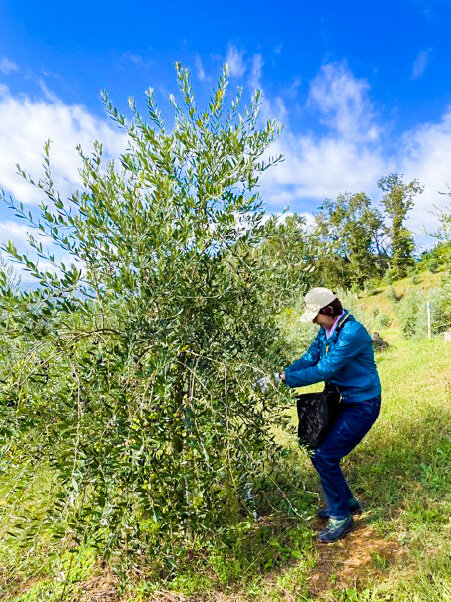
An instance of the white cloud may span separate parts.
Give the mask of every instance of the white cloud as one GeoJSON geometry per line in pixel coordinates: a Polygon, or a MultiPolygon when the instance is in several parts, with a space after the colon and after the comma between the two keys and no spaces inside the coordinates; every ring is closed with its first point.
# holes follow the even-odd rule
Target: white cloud
{"type": "Polygon", "coordinates": [[[429,48],[428,50],[419,52],[417,56],[414,61],[412,69],[411,78],[413,80],[420,78],[423,74],[427,65],[430,60],[430,54],[431,50],[429,48]]]}
{"type": "Polygon", "coordinates": [[[341,137],[355,140],[359,138],[370,141],[375,141],[381,132],[375,121],[372,105],[368,96],[369,86],[367,80],[355,78],[345,61],[337,63],[331,63],[323,65],[318,75],[312,82],[310,88],[308,103],[320,112],[320,120],[330,128],[336,130],[341,137]]]}
{"type": "Polygon", "coordinates": [[[27,236],[30,228],[23,224],[22,224],[9,220],[0,223],[0,243],[5,244],[11,239],[20,252],[25,250],[27,246],[27,236]]]}
{"type": "Polygon", "coordinates": [[[252,88],[261,89],[262,86],[261,81],[263,62],[262,55],[258,53],[253,55],[252,62],[251,71],[249,79],[249,83],[252,88]]]}
{"type": "Polygon", "coordinates": [[[145,62],[142,56],[138,54],[135,54],[130,52],[126,52],[122,54],[123,58],[133,63],[141,65],[145,62]]]}
{"type": "Polygon", "coordinates": [[[126,62],[131,63],[137,66],[141,67],[145,69],[150,66],[155,64],[155,61],[147,56],[145,57],[140,54],[129,52],[127,51],[122,54],[122,59],[126,62]]]}
{"type": "Polygon", "coordinates": [[[427,123],[405,133],[402,138],[401,145],[402,150],[398,159],[399,170],[404,173],[406,180],[417,179],[424,185],[424,192],[416,200],[414,209],[410,212],[409,226],[417,235],[425,230],[433,230],[436,226],[437,220],[433,213],[435,206],[443,208],[449,201],[449,197],[438,194],[447,190],[447,185],[451,185],[451,106],[449,106],[438,123],[427,123]]]}
{"type": "MultiPolygon", "coordinates": [[[[311,83],[307,104],[304,110],[314,110],[319,112],[319,119],[328,127],[321,136],[308,131],[297,134],[292,129],[286,128],[279,139],[270,149],[270,155],[284,154],[285,161],[263,175],[262,182],[266,197],[272,206],[290,205],[293,210],[301,204],[315,205],[326,198],[335,197],[339,192],[364,190],[370,193],[377,191],[377,180],[385,174],[392,164],[384,158],[380,140],[382,129],[376,122],[373,107],[368,95],[369,86],[366,80],[356,79],[344,62],[324,65],[311,83]]],[[[265,118],[268,113],[284,122],[284,112],[288,117],[288,110],[280,97],[270,100],[266,99],[265,118]]]]}
{"type": "MultiPolygon", "coordinates": [[[[261,182],[264,201],[272,208],[289,206],[293,210],[309,207],[315,208],[326,198],[334,198],[341,192],[353,192],[366,191],[376,202],[383,195],[377,187],[377,181],[385,175],[395,172],[403,174],[406,182],[416,178],[424,185],[424,192],[416,198],[414,207],[409,214],[407,225],[415,234],[420,243],[430,244],[430,239],[424,235],[424,231],[434,231],[438,222],[433,212],[435,206],[444,208],[450,199],[438,193],[447,190],[447,184],[451,185],[451,106],[446,109],[441,119],[436,123],[423,124],[404,133],[400,138],[397,152],[389,151],[384,129],[375,120],[375,113],[369,97],[369,84],[364,80],[356,79],[344,63],[322,66],[318,75],[312,82],[307,108],[315,107],[320,111],[321,118],[328,127],[321,136],[305,131],[298,134],[288,127],[270,149],[271,156],[283,153],[285,161],[264,173],[261,182]],[[375,135],[368,134],[374,129],[375,135]]],[[[269,112],[274,111],[276,97],[265,101],[269,112]]]]}
{"type": "Polygon", "coordinates": [[[53,104],[57,104],[59,102],[59,98],[57,96],[53,91],[49,89],[45,82],[43,78],[40,78],[38,81],[39,86],[45,97],[48,101],[53,104]]]}
{"type": "Polygon", "coordinates": [[[5,75],[9,75],[11,73],[19,70],[19,69],[18,65],[10,60],[6,57],[2,57],[0,60],[0,72],[5,75]]]}
{"type": "Polygon", "coordinates": [[[228,45],[226,60],[229,68],[229,73],[230,77],[235,78],[241,78],[244,74],[246,70],[245,62],[243,57],[243,53],[238,50],[232,43],[228,45]]]}
{"type": "Polygon", "coordinates": [[[195,60],[195,64],[197,72],[198,79],[201,81],[205,81],[208,79],[204,68],[202,60],[199,54],[196,54],[195,60]]]}
{"type": "Polygon", "coordinates": [[[291,132],[286,132],[270,149],[272,155],[283,154],[285,159],[282,163],[264,174],[261,182],[270,195],[267,200],[272,203],[281,201],[285,206],[291,195],[291,208],[295,209],[299,201],[309,201],[314,203],[335,196],[342,191],[373,191],[379,178],[386,172],[387,166],[380,153],[348,140],[327,136],[316,138],[312,135],[297,136],[291,132]],[[280,188],[288,188],[292,192],[280,195],[280,188]]]}
{"type": "Polygon", "coordinates": [[[42,175],[42,150],[45,139],[52,139],[51,156],[54,182],[63,197],[69,196],[80,183],[79,169],[81,165],[75,148],[78,143],[88,153],[95,139],[103,141],[106,156],[118,156],[123,149],[125,138],[123,133],[109,125],[107,121],[99,119],[81,105],[65,105],[52,94],[47,94],[48,99],[35,101],[25,96],[13,96],[4,85],[0,90],[0,187],[16,199],[27,204],[37,204],[41,198],[38,191],[24,181],[16,172],[17,162],[37,180],[42,175]]]}

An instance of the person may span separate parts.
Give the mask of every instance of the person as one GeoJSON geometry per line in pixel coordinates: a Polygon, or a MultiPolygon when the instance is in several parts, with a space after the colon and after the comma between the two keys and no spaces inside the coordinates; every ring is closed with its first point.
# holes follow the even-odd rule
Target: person
{"type": "Polygon", "coordinates": [[[336,295],[328,288],[318,287],[309,291],[305,297],[305,311],[301,317],[301,321],[312,321],[320,326],[317,336],[305,354],[279,374],[281,379],[288,387],[297,388],[323,381],[337,386],[341,396],[339,414],[324,440],[315,451],[311,461],[319,475],[327,506],[319,510],[318,517],[329,520],[326,526],[318,535],[319,542],[331,543],[345,536],[354,526],[352,515],[362,511],[360,504],[351,492],[340,467],[340,462],[362,439],[369,430],[379,415],[381,402],[381,386],[375,362],[371,337],[366,330],[342,305],[336,295]]]}

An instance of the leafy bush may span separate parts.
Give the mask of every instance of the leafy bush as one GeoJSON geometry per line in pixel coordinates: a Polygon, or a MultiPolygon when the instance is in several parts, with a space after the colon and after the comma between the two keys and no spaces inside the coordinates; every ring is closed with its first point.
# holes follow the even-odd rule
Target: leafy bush
{"type": "Polygon", "coordinates": [[[380,315],[379,313],[378,321],[381,327],[384,328],[388,328],[392,325],[392,320],[390,316],[386,314],[382,313],[380,315]]]}
{"type": "Polygon", "coordinates": [[[384,284],[390,284],[397,280],[397,276],[394,270],[388,268],[384,273],[382,280],[384,284]]]}
{"type": "Polygon", "coordinates": [[[206,111],[196,109],[188,71],[176,66],[184,108],[172,98],[176,116],[176,129],[168,133],[149,91],[148,100],[149,121],[144,120],[131,100],[132,118],[130,122],[104,97],[108,113],[126,132],[129,146],[118,165],[103,162],[101,144],[96,143],[90,157],[81,151],[83,188],[64,201],[53,187],[47,143],[43,179],[35,184],[23,170],[21,174],[48,196],[38,222],[13,203],[13,210],[49,236],[73,262],[60,262],[33,238],[30,249],[56,266],[56,272],[45,271],[28,255],[20,255],[11,242],[6,248],[10,255],[30,271],[40,285],[38,291],[15,292],[2,273],[3,336],[14,336],[20,355],[3,376],[0,419],[4,444],[33,459],[43,458],[58,478],[53,505],[35,527],[65,517],[74,542],[89,541],[106,555],[120,556],[123,571],[152,557],[166,572],[171,570],[173,544],[196,536],[202,541],[246,512],[245,491],[279,451],[271,426],[284,423],[280,409],[285,393],[265,403],[250,386],[258,377],[287,360],[287,346],[274,319],[289,291],[305,289],[310,279],[308,265],[294,271],[287,282],[285,264],[262,252],[262,243],[274,234],[275,220],[264,221],[261,201],[256,191],[259,174],[279,159],[262,160],[262,156],[279,131],[278,125],[270,121],[258,129],[258,92],[243,115],[238,114],[240,97],[225,107],[226,69],[206,111]]]}
{"type": "Polygon", "coordinates": [[[375,278],[369,278],[365,283],[365,288],[364,286],[365,293],[369,295],[373,295],[376,294],[377,290],[380,285],[380,280],[375,278]]]}
{"type": "Polygon", "coordinates": [[[427,336],[427,324],[426,303],[424,295],[419,291],[413,291],[404,297],[396,306],[396,313],[403,336],[407,338],[418,336],[424,337],[427,336]]]}
{"type": "Polygon", "coordinates": [[[311,323],[304,323],[299,320],[302,310],[300,302],[295,308],[283,311],[278,317],[278,323],[284,338],[289,345],[291,350],[290,358],[292,362],[299,357],[309,346],[317,334],[318,327],[311,323]]]}
{"type": "Polygon", "coordinates": [[[432,333],[438,333],[448,328],[451,324],[451,286],[448,278],[444,278],[439,287],[432,289],[427,298],[421,291],[414,291],[405,296],[397,305],[396,312],[400,325],[401,331],[405,337],[427,337],[427,310],[426,305],[429,300],[431,315],[431,329],[432,333]]]}
{"type": "Polygon", "coordinates": [[[446,330],[451,327],[451,281],[448,274],[442,280],[439,287],[432,290],[430,295],[431,317],[431,323],[432,331],[436,333],[446,330]]]}
{"type": "Polygon", "coordinates": [[[399,302],[402,297],[402,295],[398,295],[398,294],[394,288],[395,287],[392,287],[387,290],[387,298],[394,303],[395,303],[399,302]]]}
{"type": "Polygon", "coordinates": [[[437,243],[433,249],[423,252],[417,265],[420,270],[428,270],[434,273],[448,268],[451,262],[451,242],[443,240],[437,243]]]}

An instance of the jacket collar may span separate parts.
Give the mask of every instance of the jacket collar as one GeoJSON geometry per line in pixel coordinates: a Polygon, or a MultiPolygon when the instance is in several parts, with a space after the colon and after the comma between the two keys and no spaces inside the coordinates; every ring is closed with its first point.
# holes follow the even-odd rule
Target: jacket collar
{"type": "Polygon", "coordinates": [[[328,346],[331,342],[335,342],[339,335],[343,327],[346,323],[351,321],[355,321],[354,315],[350,314],[348,310],[344,310],[344,315],[340,319],[337,324],[333,333],[330,338],[326,340],[325,332],[321,327],[321,335],[327,344],[328,346]]]}

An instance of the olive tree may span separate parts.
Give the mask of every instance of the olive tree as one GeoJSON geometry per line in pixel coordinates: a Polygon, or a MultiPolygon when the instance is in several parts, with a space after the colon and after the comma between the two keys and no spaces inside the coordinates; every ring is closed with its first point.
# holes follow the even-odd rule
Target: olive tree
{"type": "MultiPolygon", "coordinates": [[[[274,319],[291,287],[283,272],[260,251],[263,242],[274,234],[275,220],[266,220],[257,187],[260,173],[279,161],[281,157],[262,159],[281,127],[272,121],[259,125],[259,92],[254,93],[249,109],[240,109],[240,90],[231,104],[226,104],[227,68],[223,72],[206,110],[197,109],[187,69],[176,67],[182,102],[170,97],[175,111],[175,128],[167,129],[150,90],[147,94],[147,117],[142,116],[131,99],[131,118],[121,114],[104,94],[108,114],[127,133],[128,147],[118,162],[105,162],[98,141],[89,155],[79,148],[83,186],[68,199],[62,199],[52,181],[49,144],[45,148],[44,177],[36,182],[22,169],[21,174],[47,196],[37,220],[20,205],[8,200],[13,210],[53,241],[71,261],[61,262],[36,235],[29,240],[30,253],[20,254],[10,241],[5,250],[34,276],[39,286],[36,291],[13,291],[3,275],[2,305],[10,318],[4,336],[14,336],[26,352],[3,374],[1,419],[10,437],[29,446],[28,453],[46,458],[57,477],[55,502],[46,515],[49,521],[63,515],[75,541],[89,540],[106,554],[119,551],[132,564],[147,552],[198,533],[204,537],[237,518],[246,501],[244,493],[258,478],[259,471],[278,453],[271,425],[281,422],[280,404],[274,397],[263,400],[250,385],[263,374],[283,364],[285,346],[274,319]],[[55,265],[55,270],[42,270],[32,253],[55,265]]],[[[309,278],[308,265],[301,265],[295,281],[300,290],[309,278]]]]}

